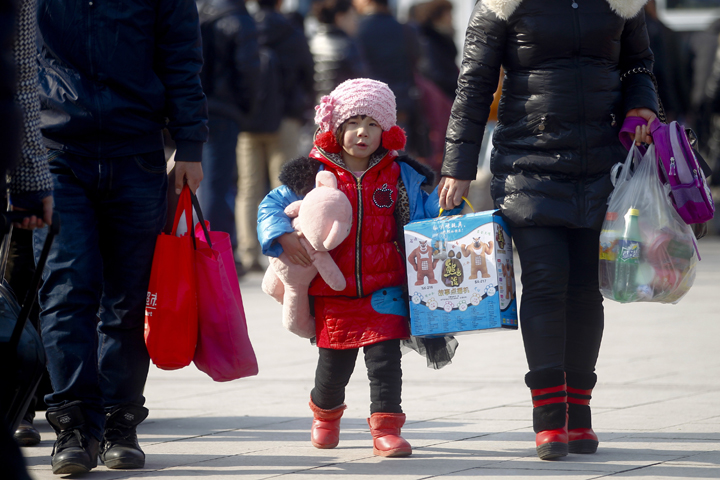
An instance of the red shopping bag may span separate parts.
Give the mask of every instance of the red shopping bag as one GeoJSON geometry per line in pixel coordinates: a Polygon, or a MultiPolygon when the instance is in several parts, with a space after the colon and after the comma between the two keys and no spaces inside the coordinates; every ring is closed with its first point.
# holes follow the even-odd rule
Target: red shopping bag
{"type": "Polygon", "coordinates": [[[232,380],[258,374],[258,365],[249,337],[229,233],[209,231],[209,223],[204,222],[197,200],[193,196],[193,202],[200,221],[195,228],[197,244],[196,261],[199,331],[197,347],[193,361],[198,369],[206,373],[214,380],[219,382],[232,380]]]}
{"type": "Polygon", "coordinates": [[[162,233],[157,237],[145,310],[145,341],[151,359],[158,368],[169,370],[178,369],[189,365],[195,353],[198,333],[198,315],[196,285],[194,241],[192,226],[192,208],[191,193],[186,184],[180,196],[172,231],[170,235],[162,233]],[[184,212],[188,232],[179,237],[175,235],[183,212],[184,212]]]}

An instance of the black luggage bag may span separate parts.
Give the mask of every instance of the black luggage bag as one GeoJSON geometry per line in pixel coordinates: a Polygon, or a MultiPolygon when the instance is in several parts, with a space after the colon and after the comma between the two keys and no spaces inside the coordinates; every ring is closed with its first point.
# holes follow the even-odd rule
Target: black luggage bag
{"type": "MultiPolygon", "coordinates": [[[[53,214],[53,224],[48,229],[48,234],[26,297],[21,306],[11,289],[3,280],[0,285],[0,413],[3,417],[3,424],[13,432],[17,429],[31,400],[46,367],[45,353],[40,337],[32,324],[27,321],[35,300],[37,289],[41,282],[42,274],[54,237],[59,233],[60,225],[59,215],[53,214]]],[[[6,258],[8,239],[12,224],[29,214],[18,212],[6,212],[0,215],[0,234],[3,240],[2,259],[6,258]]],[[[4,260],[1,265],[4,274],[4,260]]]]}

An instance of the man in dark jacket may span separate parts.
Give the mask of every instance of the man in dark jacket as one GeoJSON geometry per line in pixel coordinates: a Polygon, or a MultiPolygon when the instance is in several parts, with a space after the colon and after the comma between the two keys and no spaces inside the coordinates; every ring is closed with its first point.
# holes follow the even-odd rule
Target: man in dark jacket
{"type": "Polygon", "coordinates": [[[260,249],[257,238],[257,209],[268,190],[280,186],[278,175],[283,164],[297,155],[301,127],[314,102],[313,61],[304,33],[290,20],[279,11],[282,0],[258,0],[259,9],[254,15],[257,27],[261,58],[261,85],[257,108],[250,121],[250,126],[240,134],[238,145],[238,192],[236,204],[236,222],[238,233],[238,255],[246,270],[257,271],[262,270],[259,263],[260,249]]]}
{"type": "MultiPolygon", "coordinates": [[[[168,184],[161,129],[168,128],[177,146],[175,191],[179,194],[185,182],[194,192],[202,179],[201,157],[203,144],[207,139],[207,103],[199,79],[202,57],[197,10],[194,0],[125,1],[114,3],[79,0],[39,0],[38,22],[42,40],[40,55],[41,126],[53,176],[55,205],[64,225],[50,252],[40,294],[42,335],[54,392],[46,397],[48,420],[58,435],[53,452],[52,467],[55,474],[84,473],[96,466],[98,454],[108,468],[142,468],[146,459],[137,441],[136,426],[147,417],[143,393],[150,360],[143,339],[144,310],[155,242],[165,222],[168,184]]],[[[34,244],[42,246],[42,234],[34,244]]]]}
{"type": "Polygon", "coordinates": [[[316,98],[318,104],[322,96],[327,95],[341,83],[349,79],[367,77],[357,45],[350,35],[356,30],[356,13],[351,0],[318,0],[313,3],[314,13],[319,23],[316,32],[309,43],[314,62],[315,73],[314,77],[316,98]]]}
{"type": "Polygon", "coordinates": [[[415,86],[414,75],[419,59],[420,49],[417,33],[410,27],[399,23],[390,12],[387,0],[353,0],[353,5],[361,15],[356,36],[356,40],[362,57],[365,63],[369,78],[381,81],[387,84],[396,96],[398,125],[405,130],[408,136],[407,150],[416,155],[424,157],[429,154],[423,138],[427,136],[426,127],[421,116],[417,114],[417,102],[419,94],[415,86]]]}
{"type": "Polygon", "coordinates": [[[229,232],[233,246],[237,246],[234,209],[237,176],[236,149],[239,132],[245,128],[257,94],[260,63],[255,22],[247,10],[243,0],[196,0],[200,18],[204,62],[201,78],[203,89],[208,98],[210,136],[203,150],[204,182],[197,194],[206,220],[210,220],[213,230],[229,232]]]}

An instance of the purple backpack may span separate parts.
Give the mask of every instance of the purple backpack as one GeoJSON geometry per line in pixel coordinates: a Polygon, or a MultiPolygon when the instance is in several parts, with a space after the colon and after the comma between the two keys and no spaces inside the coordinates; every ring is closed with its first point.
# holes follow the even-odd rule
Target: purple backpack
{"type": "MultiPolygon", "coordinates": [[[[675,121],[668,124],[662,123],[657,117],[650,125],[650,133],[653,139],[657,156],[659,177],[662,184],[670,187],[669,195],[673,205],[686,224],[704,223],[713,218],[715,209],[713,200],[703,172],[686,135],[685,129],[675,121]]],[[[645,120],[640,117],[626,117],[619,135],[621,141],[628,150],[632,145],[630,134],[634,134],[637,126],[646,124],[645,120]]]]}

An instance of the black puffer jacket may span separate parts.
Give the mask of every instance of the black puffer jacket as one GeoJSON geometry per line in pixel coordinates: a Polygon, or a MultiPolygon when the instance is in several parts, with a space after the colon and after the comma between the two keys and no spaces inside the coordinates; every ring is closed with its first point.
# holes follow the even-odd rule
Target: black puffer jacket
{"type": "Polygon", "coordinates": [[[365,69],[358,49],[355,43],[343,30],[336,26],[321,23],[310,42],[310,48],[314,61],[314,72],[315,92],[318,100],[324,95],[328,94],[341,83],[347,80],[366,76],[365,69]]]}
{"type": "Polygon", "coordinates": [[[260,64],[258,49],[257,32],[253,18],[248,12],[243,0],[196,0],[199,12],[203,46],[204,63],[201,78],[204,91],[208,98],[209,116],[234,119],[242,128],[253,107],[258,88],[258,79],[260,64]]]}
{"type": "Polygon", "coordinates": [[[608,173],[614,164],[624,159],[626,152],[619,142],[617,135],[627,110],[644,107],[657,111],[655,94],[650,77],[643,74],[631,75],[621,83],[620,74],[636,67],[652,68],[653,57],[649,47],[642,6],[645,0],[577,0],[578,8],[572,8],[570,0],[482,0],[476,4],[469,24],[457,94],[448,128],[442,175],[462,179],[475,179],[480,147],[501,64],[506,70],[491,163],[493,178],[491,192],[496,205],[513,226],[563,226],[600,229],[605,214],[607,197],[612,189],[608,173]]]}

